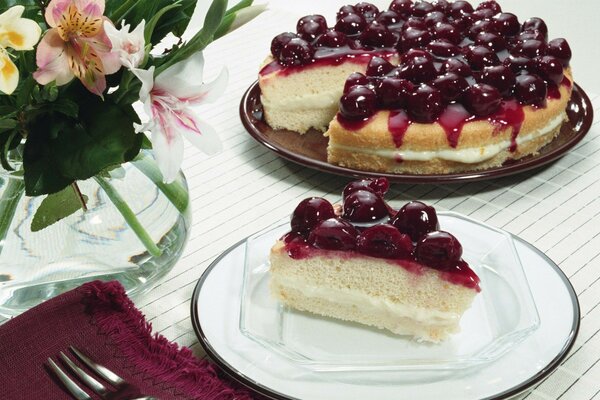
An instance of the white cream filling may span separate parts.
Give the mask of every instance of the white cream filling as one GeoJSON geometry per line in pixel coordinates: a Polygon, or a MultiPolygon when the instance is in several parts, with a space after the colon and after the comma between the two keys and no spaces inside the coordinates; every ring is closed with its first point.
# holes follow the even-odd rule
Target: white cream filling
{"type": "Polygon", "coordinates": [[[264,107],[271,109],[278,109],[286,111],[297,110],[312,110],[326,108],[331,108],[335,107],[337,109],[339,100],[342,95],[342,90],[338,89],[321,92],[317,94],[305,94],[299,95],[287,94],[283,97],[273,100],[265,96],[261,96],[261,101],[264,107]]]}
{"type": "MultiPolygon", "coordinates": [[[[399,159],[410,161],[429,161],[435,159],[440,159],[470,164],[474,163],[478,163],[492,158],[504,150],[508,149],[512,145],[509,140],[507,140],[481,147],[461,149],[448,149],[433,151],[422,151],[379,149],[368,149],[331,143],[330,140],[329,147],[353,152],[379,156],[384,158],[399,159]]],[[[544,127],[524,135],[517,136],[516,140],[517,146],[545,135],[551,132],[561,124],[565,118],[564,112],[553,119],[544,127]]]]}
{"type": "Polygon", "coordinates": [[[460,319],[460,315],[450,312],[444,312],[437,310],[427,309],[410,305],[396,303],[384,298],[371,296],[355,290],[347,289],[338,289],[326,287],[319,287],[307,284],[296,279],[277,276],[273,276],[274,282],[284,287],[289,287],[301,291],[305,296],[313,298],[322,298],[338,304],[351,305],[355,305],[367,314],[379,315],[387,319],[409,318],[415,321],[429,326],[434,325],[445,326],[456,325],[460,319]]]}

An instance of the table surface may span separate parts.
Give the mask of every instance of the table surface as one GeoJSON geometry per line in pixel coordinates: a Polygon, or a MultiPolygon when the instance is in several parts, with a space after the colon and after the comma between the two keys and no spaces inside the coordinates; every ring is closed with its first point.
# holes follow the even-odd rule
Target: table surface
{"type": "MultiPolygon", "coordinates": [[[[331,18],[343,2],[327,0],[295,2],[276,0],[270,2],[268,11],[254,21],[211,45],[205,52],[207,79],[214,77],[224,65],[230,70],[230,81],[227,91],[216,103],[198,108],[199,116],[214,126],[222,138],[224,150],[216,156],[208,157],[192,147],[187,146],[183,169],[187,176],[193,201],[193,226],[185,254],[170,273],[149,293],[134,299],[158,332],[182,345],[190,347],[199,357],[204,354],[194,334],[190,320],[190,298],[196,282],[209,264],[228,247],[251,234],[287,217],[297,202],[306,197],[315,195],[335,200],[349,179],[314,171],[283,160],[255,142],[245,131],[238,117],[239,100],[246,89],[256,78],[258,67],[267,54],[271,38],[280,32],[292,30],[299,16],[317,12],[331,18]]],[[[600,399],[600,245],[600,126],[595,123],[587,138],[562,159],[547,168],[507,178],[474,183],[446,185],[393,185],[390,196],[394,205],[418,198],[440,209],[459,212],[511,232],[530,242],[549,255],[569,277],[575,288],[581,304],[582,324],[576,344],[562,365],[556,370],[529,395],[528,399],[600,399]]],[[[504,9],[516,13],[521,20],[531,16],[541,16],[548,24],[551,37],[567,37],[575,54],[572,63],[575,79],[592,98],[596,113],[600,108],[600,83],[596,63],[600,61],[600,47],[595,42],[600,35],[600,25],[596,21],[600,6],[597,0],[560,1],[528,0],[498,0],[504,9]]],[[[374,1],[379,6],[385,7],[388,2],[374,1]]],[[[198,27],[202,12],[192,25],[198,27]]]]}

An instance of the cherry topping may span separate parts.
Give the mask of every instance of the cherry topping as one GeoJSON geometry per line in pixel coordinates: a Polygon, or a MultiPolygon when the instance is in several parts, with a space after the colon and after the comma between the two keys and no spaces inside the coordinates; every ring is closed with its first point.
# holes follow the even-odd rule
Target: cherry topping
{"type": "Polygon", "coordinates": [[[481,32],[477,34],[474,40],[475,44],[485,46],[489,48],[494,52],[498,52],[506,48],[506,42],[503,37],[494,33],[486,32],[481,32]]]}
{"type": "Polygon", "coordinates": [[[408,258],[412,258],[413,249],[413,245],[409,236],[401,233],[393,226],[388,224],[380,224],[371,227],[362,232],[357,239],[357,250],[362,253],[373,257],[393,259],[408,258]]]}
{"type": "Polygon", "coordinates": [[[563,66],[559,59],[553,56],[545,56],[541,57],[537,57],[533,60],[535,67],[535,69],[539,76],[550,82],[552,82],[558,85],[562,83],[563,77],[563,66]]]}
{"type": "Polygon", "coordinates": [[[552,55],[560,60],[564,67],[567,67],[572,56],[572,52],[568,43],[564,38],[556,38],[558,39],[551,40],[548,44],[548,54],[552,55]]]}
{"type": "Polygon", "coordinates": [[[397,40],[396,36],[383,24],[376,21],[372,21],[362,33],[360,37],[363,43],[368,46],[384,48],[382,47],[393,47],[397,40]]]}
{"type": "Polygon", "coordinates": [[[435,0],[431,3],[435,11],[439,11],[445,13],[449,10],[450,6],[449,2],[445,0],[435,0]]]}
{"type": "Polygon", "coordinates": [[[522,32],[516,37],[513,40],[514,45],[516,45],[525,42],[529,40],[537,40],[543,42],[545,42],[545,37],[542,33],[542,32],[535,30],[529,30],[531,31],[526,31],[522,32]]]}
{"type": "Polygon", "coordinates": [[[348,40],[345,34],[334,30],[330,30],[325,33],[321,35],[314,41],[313,45],[316,47],[324,47],[337,48],[347,45],[348,40]]]}
{"type": "Polygon", "coordinates": [[[414,84],[405,79],[391,77],[387,77],[381,80],[376,89],[380,106],[387,109],[397,109],[406,107],[408,100],[414,89],[414,84]]]}
{"type": "Polygon", "coordinates": [[[435,24],[443,22],[446,20],[445,14],[443,12],[437,11],[433,11],[425,15],[424,20],[426,26],[429,27],[433,27],[435,24]]]}
{"type": "Polygon", "coordinates": [[[475,21],[486,20],[492,18],[495,13],[491,10],[490,9],[482,8],[483,9],[478,9],[473,12],[470,17],[475,21]]]}
{"type": "Polygon", "coordinates": [[[402,32],[403,31],[409,28],[415,28],[421,30],[427,30],[428,28],[423,18],[421,18],[412,16],[403,24],[402,28],[402,32]]]}
{"type": "Polygon", "coordinates": [[[360,3],[359,3],[354,6],[357,11],[364,16],[366,20],[372,20],[376,17],[379,12],[379,9],[374,5],[370,3],[366,2],[362,2],[360,3]]]}
{"type": "Polygon", "coordinates": [[[479,116],[487,116],[492,114],[498,110],[502,101],[501,93],[493,86],[486,84],[473,84],[465,93],[463,105],[473,114],[479,116]]]}
{"type": "Polygon", "coordinates": [[[390,10],[395,12],[401,15],[408,15],[412,13],[413,4],[413,0],[393,0],[390,5],[389,8],[390,10]]]}
{"type": "Polygon", "coordinates": [[[478,82],[490,85],[498,89],[498,90],[502,96],[509,96],[516,81],[515,75],[509,67],[502,65],[486,67],[478,77],[478,82]]]}
{"type": "Polygon", "coordinates": [[[450,4],[450,13],[452,17],[456,18],[460,18],[465,15],[470,14],[474,11],[472,6],[469,2],[460,0],[458,1],[454,1],[454,2],[450,4]]]}
{"type": "Polygon", "coordinates": [[[484,19],[486,20],[481,20],[474,23],[471,27],[468,32],[468,36],[474,41],[478,34],[482,32],[491,33],[497,33],[496,25],[493,20],[488,19],[484,19]]]}
{"type": "Polygon", "coordinates": [[[330,202],[322,198],[314,197],[305,199],[298,204],[291,217],[291,226],[292,232],[296,232],[302,234],[306,234],[316,226],[321,221],[335,217],[334,209],[330,202]]]}
{"type": "Polygon", "coordinates": [[[366,190],[371,191],[381,196],[385,195],[389,189],[389,181],[385,178],[377,178],[375,179],[365,179],[357,181],[350,182],[343,190],[343,196],[344,200],[348,195],[358,190],[366,190]]]}
{"type": "Polygon", "coordinates": [[[464,77],[472,75],[472,71],[468,64],[461,60],[456,58],[451,58],[442,63],[440,70],[443,73],[453,72],[464,77]]]}
{"type": "Polygon", "coordinates": [[[381,57],[373,57],[370,61],[367,67],[366,71],[366,75],[371,76],[382,76],[386,75],[391,72],[395,67],[385,59],[381,57]]]}
{"type": "Polygon", "coordinates": [[[348,15],[353,14],[358,14],[358,11],[354,6],[350,5],[345,5],[340,8],[336,15],[336,21],[338,21],[342,18],[348,15]]]}
{"type": "Polygon", "coordinates": [[[448,232],[442,231],[435,231],[426,234],[417,244],[415,254],[418,261],[430,267],[443,270],[450,269],[456,266],[460,260],[462,255],[462,247],[458,239],[448,232]]]}
{"type": "Polygon", "coordinates": [[[430,61],[433,61],[434,59],[430,53],[428,51],[420,49],[411,49],[401,55],[400,60],[402,64],[406,64],[414,59],[419,57],[423,57],[430,61]]]}
{"type": "Polygon", "coordinates": [[[291,39],[299,37],[295,34],[290,32],[284,32],[274,37],[271,43],[271,52],[274,57],[279,57],[280,52],[284,45],[288,43],[291,39]]]}
{"type": "Polygon", "coordinates": [[[297,33],[305,40],[310,42],[311,41],[321,34],[325,33],[327,30],[327,23],[325,18],[321,15],[309,15],[304,17],[300,18],[297,24],[297,33]]]}
{"type": "Polygon", "coordinates": [[[531,59],[524,56],[520,56],[510,55],[503,61],[503,64],[512,70],[515,73],[525,70],[526,71],[531,68],[533,64],[531,59]]]}
{"type": "Polygon", "coordinates": [[[473,70],[482,70],[484,67],[498,64],[499,60],[495,52],[494,52],[487,47],[478,45],[480,46],[474,46],[467,49],[465,56],[470,65],[473,70]]]}
{"type": "Polygon", "coordinates": [[[421,83],[431,81],[438,73],[436,67],[430,56],[430,57],[418,55],[407,61],[402,68],[400,73],[400,77],[411,80],[416,83],[421,83]]]}
{"type": "Polygon", "coordinates": [[[336,218],[331,218],[322,221],[317,224],[310,233],[308,237],[308,243],[315,247],[315,248],[329,250],[353,250],[356,246],[357,236],[359,235],[359,231],[349,222],[336,218]]]}
{"type": "Polygon", "coordinates": [[[340,18],[337,22],[334,29],[347,35],[352,35],[360,33],[366,26],[367,22],[363,16],[358,14],[349,14],[340,18]]]}
{"type": "Polygon", "coordinates": [[[503,35],[508,36],[512,36],[516,35],[520,32],[521,26],[516,15],[511,13],[501,13],[494,16],[493,19],[495,23],[496,29],[503,35]]]}
{"type": "Polygon", "coordinates": [[[501,7],[496,1],[492,0],[486,0],[481,3],[477,6],[477,10],[487,9],[490,10],[495,14],[501,13],[502,11],[501,7]]]}
{"type": "Polygon", "coordinates": [[[417,88],[409,98],[407,111],[414,121],[424,123],[432,123],[441,113],[445,106],[441,92],[437,89],[425,84],[422,84],[417,88]]]}
{"type": "Polygon", "coordinates": [[[437,57],[446,58],[458,55],[460,53],[460,49],[456,45],[449,41],[445,39],[436,39],[428,44],[425,48],[437,57]]]}
{"type": "Polygon", "coordinates": [[[418,17],[422,17],[431,12],[435,10],[432,4],[427,1],[420,1],[415,4],[414,4],[412,12],[413,15],[418,17]]]}
{"type": "Polygon", "coordinates": [[[436,78],[431,84],[434,88],[438,89],[446,102],[450,102],[455,100],[461,97],[465,91],[470,87],[466,79],[458,74],[456,73],[450,72],[436,78]]]}
{"type": "Polygon", "coordinates": [[[375,19],[375,21],[387,26],[397,24],[402,20],[400,16],[397,12],[391,10],[387,10],[380,13],[379,14],[375,19]]]}
{"type": "Polygon", "coordinates": [[[525,31],[535,30],[540,31],[546,38],[548,33],[548,29],[545,23],[542,19],[537,17],[527,19],[522,26],[522,30],[525,31]]]}
{"type": "Polygon", "coordinates": [[[411,27],[407,29],[402,32],[401,39],[399,45],[402,51],[407,51],[412,48],[423,48],[431,41],[432,37],[431,33],[427,30],[423,30],[411,27]]]}
{"type": "Polygon", "coordinates": [[[365,86],[369,84],[371,80],[361,73],[355,72],[350,75],[346,80],[344,88],[344,93],[348,93],[351,87],[356,86],[365,86]]]}
{"type": "Polygon", "coordinates": [[[347,93],[342,96],[340,100],[340,113],[345,117],[349,119],[360,119],[369,117],[375,113],[377,101],[376,95],[374,91],[364,86],[354,86],[349,89],[347,93]]]}
{"type": "Polygon", "coordinates": [[[281,50],[278,58],[281,64],[285,66],[293,66],[304,65],[312,60],[314,53],[314,48],[306,41],[300,38],[292,38],[285,44],[281,50]]]}
{"type": "Polygon", "coordinates": [[[440,22],[433,26],[433,33],[436,39],[445,39],[455,44],[459,44],[463,38],[461,33],[459,29],[454,25],[449,23],[440,22]]]}
{"type": "Polygon", "coordinates": [[[517,43],[510,52],[511,54],[516,55],[520,55],[532,58],[543,55],[545,55],[547,45],[543,41],[537,40],[525,40],[525,41],[517,43]]]}
{"type": "Polygon", "coordinates": [[[390,223],[400,231],[409,235],[412,240],[416,242],[428,233],[439,229],[439,224],[436,212],[434,208],[419,201],[413,201],[404,205],[396,214],[392,219],[390,223]]]}
{"type": "Polygon", "coordinates": [[[388,216],[388,209],[381,196],[370,190],[358,190],[351,193],[344,199],[343,208],[343,218],[349,221],[356,222],[369,222],[379,220],[387,216],[388,216]]]}
{"type": "Polygon", "coordinates": [[[522,105],[534,105],[540,107],[545,105],[547,93],[547,86],[546,82],[535,74],[529,74],[525,75],[521,75],[517,76],[514,92],[516,97],[522,105]]]}

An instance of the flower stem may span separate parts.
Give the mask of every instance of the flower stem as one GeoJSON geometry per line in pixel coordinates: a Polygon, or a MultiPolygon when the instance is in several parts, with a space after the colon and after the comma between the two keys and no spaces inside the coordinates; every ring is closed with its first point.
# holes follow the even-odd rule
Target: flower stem
{"type": "Polygon", "coordinates": [[[161,255],[163,251],[154,242],[143,226],[141,224],[131,209],[113,186],[106,180],[99,176],[95,176],[95,180],[105,192],[109,198],[124,218],[126,222],[135,233],[148,251],[152,256],[157,257],[161,255]]]}
{"type": "Polygon", "coordinates": [[[189,205],[189,193],[182,184],[176,181],[168,184],[164,184],[162,174],[153,160],[141,153],[135,159],[132,163],[135,167],[150,179],[158,188],[181,213],[185,213],[189,205]]]}
{"type": "Polygon", "coordinates": [[[118,9],[114,11],[110,17],[116,27],[122,18],[123,19],[130,11],[136,4],[139,0],[125,0],[118,9]]]}
{"type": "Polygon", "coordinates": [[[81,204],[82,208],[84,212],[88,210],[85,198],[84,197],[80,190],[80,189],[77,183],[75,182],[74,181],[71,185],[81,204]]]}
{"type": "Polygon", "coordinates": [[[0,244],[0,253],[4,247],[4,240],[5,240],[12,222],[19,202],[24,194],[25,188],[24,181],[21,179],[13,179],[9,178],[7,185],[0,199],[0,244]]]}

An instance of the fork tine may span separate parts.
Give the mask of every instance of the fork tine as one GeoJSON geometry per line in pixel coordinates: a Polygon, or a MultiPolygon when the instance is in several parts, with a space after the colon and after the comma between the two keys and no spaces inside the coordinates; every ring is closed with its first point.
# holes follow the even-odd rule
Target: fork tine
{"type": "Polygon", "coordinates": [[[80,351],[73,346],[70,346],[71,351],[73,351],[82,362],[86,364],[89,368],[97,373],[102,377],[108,382],[115,386],[123,385],[126,381],[120,377],[116,374],[105,367],[93,361],[88,357],[80,351]]]}
{"type": "Polygon", "coordinates": [[[78,400],[91,400],[91,397],[78,386],[74,381],[70,379],[54,361],[50,358],[47,359],[48,363],[51,369],[64,385],[69,392],[78,400]]]}
{"type": "Polygon", "coordinates": [[[104,396],[108,392],[107,388],[98,381],[88,374],[78,366],[61,351],[60,355],[62,359],[67,365],[71,370],[74,373],[91,389],[100,396],[104,396]]]}

